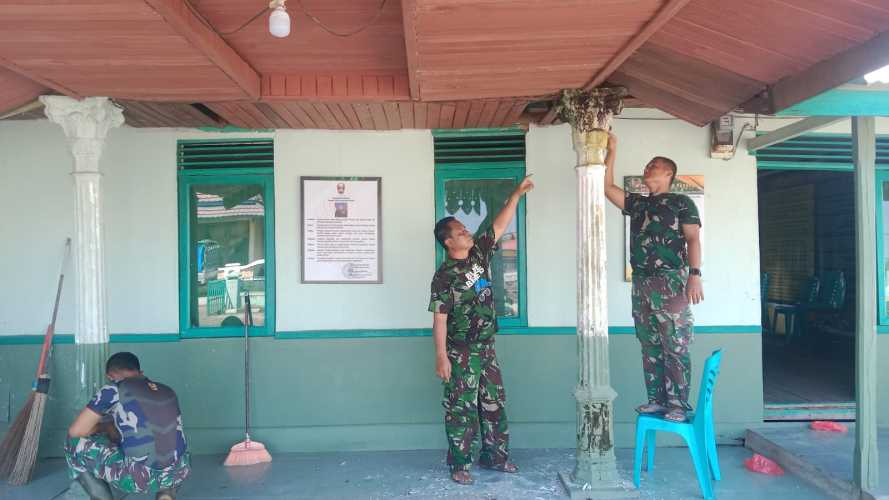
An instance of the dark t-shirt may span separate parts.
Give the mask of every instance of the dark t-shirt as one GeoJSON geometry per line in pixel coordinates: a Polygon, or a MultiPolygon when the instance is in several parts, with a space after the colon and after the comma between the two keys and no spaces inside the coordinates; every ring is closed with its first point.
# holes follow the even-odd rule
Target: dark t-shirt
{"type": "Polygon", "coordinates": [[[151,468],[159,469],[175,464],[186,451],[186,443],[183,431],[178,400],[174,391],[167,386],[141,376],[128,378],[118,382],[103,386],[91,401],[87,404],[87,408],[102,416],[111,416],[122,438],[120,446],[126,456],[144,462],[151,468]]]}
{"type": "Polygon", "coordinates": [[[624,215],[630,216],[630,259],[633,273],[644,276],[658,275],[666,271],[683,269],[688,266],[688,258],[687,243],[682,228],[682,224],[701,224],[697,208],[693,201],[686,194],[668,193],[646,196],[635,193],[627,193],[625,200],[624,215]]]}
{"type": "Polygon", "coordinates": [[[447,329],[447,340],[449,345],[463,345],[491,342],[497,330],[496,314],[494,304],[492,278],[490,268],[490,263],[496,249],[493,227],[476,238],[474,246],[466,259],[458,260],[447,257],[436,272],[431,282],[431,296],[428,311],[436,313],[448,314],[447,329]]]}

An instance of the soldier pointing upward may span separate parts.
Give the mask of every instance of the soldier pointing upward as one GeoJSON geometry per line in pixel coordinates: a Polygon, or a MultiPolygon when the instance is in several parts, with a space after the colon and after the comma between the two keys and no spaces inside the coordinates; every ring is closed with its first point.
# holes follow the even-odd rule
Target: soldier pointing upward
{"type": "Polygon", "coordinates": [[[494,339],[497,329],[490,265],[498,241],[513,218],[520,198],[534,187],[528,176],[518,185],[495,218],[491,228],[474,238],[464,225],[451,216],[436,222],[434,233],[437,240],[447,251],[447,257],[433,277],[429,310],[433,315],[433,334],[436,356],[436,373],[444,382],[445,427],[449,448],[447,460],[453,481],[462,484],[471,484],[473,480],[469,472],[472,460],[472,445],[480,424],[482,435],[480,466],[504,472],[515,473],[519,469],[507,459],[509,438],[505,408],[505,395],[494,349],[494,339]]]}

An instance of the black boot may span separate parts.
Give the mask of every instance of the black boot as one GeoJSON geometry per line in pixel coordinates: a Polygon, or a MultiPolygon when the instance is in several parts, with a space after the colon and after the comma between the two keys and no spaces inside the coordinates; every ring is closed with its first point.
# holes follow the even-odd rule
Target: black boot
{"type": "Polygon", "coordinates": [[[87,472],[78,474],[77,480],[78,482],[89,496],[91,500],[114,500],[114,498],[109,485],[104,481],[87,472]]]}

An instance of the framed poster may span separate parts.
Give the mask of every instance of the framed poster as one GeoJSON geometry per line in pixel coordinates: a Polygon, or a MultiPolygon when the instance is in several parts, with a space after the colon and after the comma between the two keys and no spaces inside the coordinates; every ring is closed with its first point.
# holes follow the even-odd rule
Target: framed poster
{"type": "Polygon", "coordinates": [[[382,283],[381,194],[381,177],[300,177],[301,190],[302,238],[301,283],[340,283],[367,284],[382,283]]]}
{"type": "MultiPolygon", "coordinates": [[[[701,222],[700,240],[703,254],[704,238],[704,217],[705,213],[704,206],[704,175],[678,175],[675,179],[669,192],[685,194],[694,202],[698,210],[701,222]]],[[[624,176],[624,190],[628,193],[639,193],[647,195],[649,192],[643,181],[643,176],[624,176]]],[[[625,215],[625,281],[631,281],[632,275],[632,268],[630,264],[630,217],[625,215]]]]}

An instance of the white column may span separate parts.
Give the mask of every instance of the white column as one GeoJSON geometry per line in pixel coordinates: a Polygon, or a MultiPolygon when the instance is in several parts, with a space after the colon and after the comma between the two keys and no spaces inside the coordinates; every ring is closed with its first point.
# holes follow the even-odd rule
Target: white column
{"type": "Polygon", "coordinates": [[[596,89],[588,93],[564,92],[561,104],[562,118],[572,124],[574,149],[577,154],[577,289],[578,382],[575,391],[577,418],[577,439],[576,464],[572,474],[560,473],[561,480],[572,499],[637,498],[638,492],[621,482],[617,471],[613,434],[613,402],[617,394],[610,385],[610,368],[608,342],[607,293],[607,254],[605,228],[604,163],[608,141],[608,131],[613,115],[620,112],[625,88],[612,89],[596,89]]]}
{"type": "Polygon", "coordinates": [[[77,395],[74,404],[82,406],[84,398],[89,397],[102,382],[109,337],[106,316],[106,296],[104,270],[104,227],[102,213],[103,203],[99,162],[107,134],[110,129],[121,125],[124,121],[121,109],[106,97],[94,97],[78,100],[62,96],[41,96],[47,117],[62,127],[69,143],[74,160],[73,174],[75,189],[75,233],[73,241],[75,300],[75,343],[77,347],[77,395]]]}
{"type": "Polygon", "coordinates": [[[856,263],[856,397],[857,408],[856,429],[856,443],[853,464],[855,484],[864,491],[873,492],[879,484],[879,468],[877,420],[877,339],[876,332],[877,312],[875,300],[877,296],[876,237],[877,230],[875,221],[877,193],[875,175],[876,141],[874,117],[852,117],[852,134],[853,156],[855,165],[856,237],[857,258],[856,263]]]}

